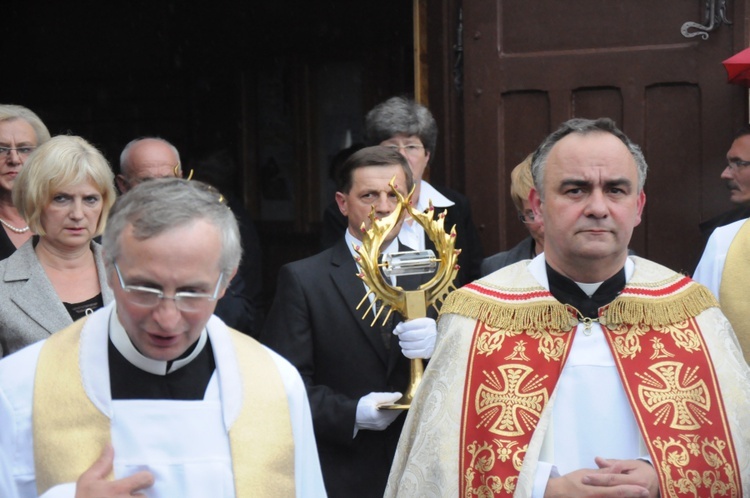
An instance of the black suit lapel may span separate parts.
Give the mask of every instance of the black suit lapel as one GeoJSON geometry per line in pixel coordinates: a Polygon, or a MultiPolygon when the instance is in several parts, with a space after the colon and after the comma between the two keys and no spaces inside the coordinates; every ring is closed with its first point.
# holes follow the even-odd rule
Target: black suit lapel
{"type": "MultiPolygon", "coordinates": [[[[346,303],[346,307],[358,324],[359,328],[387,367],[389,374],[393,371],[402,356],[397,337],[392,334],[390,341],[390,348],[386,349],[381,334],[381,326],[386,316],[387,310],[383,311],[375,325],[371,326],[373,315],[372,311],[362,320],[365,311],[370,303],[366,301],[358,311],[356,307],[365,295],[365,288],[363,282],[356,276],[358,269],[346,244],[346,240],[342,238],[333,248],[331,259],[332,266],[331,277],[342,298],[346,303]]],[[[407,290],[415,290],[423,283],[428,281],[433,275],[428,274],[397,277],[397,285],[407,290]]],[[[394,312],[391,322],[393,327],[403,319],[400,314],[394,312]]],[[[408,251],[413,249],[399,243],[399,251],[408,251]]]]}
{"type": "MultiPolygon", "coordinates": [[[[362,320],[365,311],[370,304],[366,300],[358,311],[356,307],[365,295],[365,287],[361,279],[356,276],[358,269],[347,246],[344,237],[333,247],[331,262],[332,266],[331,277],[342,298],[345,302],[348,312],[352,314],[359,327],[359,332],[364,334],[385,365],[388,365],[388,353],[382,340],[379,329],[370,325],[373,318],[372,311],[362,320]]],[[[386,317],[383,313],[379,318],[378,324],[386,317]]]]}

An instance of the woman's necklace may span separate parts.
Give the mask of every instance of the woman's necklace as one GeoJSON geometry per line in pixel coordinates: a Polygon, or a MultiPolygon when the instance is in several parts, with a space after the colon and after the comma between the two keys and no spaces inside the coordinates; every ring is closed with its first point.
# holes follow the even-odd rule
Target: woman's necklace
{"type": "Polygon", "coordinates": [[[27,232],[29,230],[29,226],[27,226],[23,228],[18,228],[12,225],[8,222],[0,218],[0,223],[12,231],[19,234],[27,232]]]}

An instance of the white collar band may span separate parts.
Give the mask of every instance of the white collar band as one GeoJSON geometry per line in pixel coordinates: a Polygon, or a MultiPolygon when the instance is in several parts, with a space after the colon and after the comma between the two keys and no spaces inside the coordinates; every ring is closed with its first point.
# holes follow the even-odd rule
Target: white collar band
{"type": "Polygon", "coordinates": [[[171,362],[152,359],[145,356],[136,349],[118,318],[116,308],[110,318],[110,338],[116,349],[122,354],[125,359],[138,368],[151,374],[164,376],[177,370],[190,363],[202,351],[206,344],[208,338],[206,328],[202,331],[196,346],[188,356],[171,362]]]}

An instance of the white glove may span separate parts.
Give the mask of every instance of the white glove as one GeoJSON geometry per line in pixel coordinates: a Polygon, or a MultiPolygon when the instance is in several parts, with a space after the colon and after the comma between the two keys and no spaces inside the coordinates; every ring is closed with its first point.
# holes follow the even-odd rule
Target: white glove
{"type": "Polygon", "coordinates": [[[397,335],[402,352],[407,358],[414,359],[420,358],[429,359],[432,355],[434,351],[436,338],[436,323],[434,319],[424,317],[410,320],[398,323],[394,329],[393,333],[397,335]]]}
{"type": "Polygon", "coordinates": [[[355,424],[355,436],[358,429],[381,431],[386,429],[398,416],[403,410],[379,410],[379,406],[394,403],[400,399],[402,395],[398,392],[388,393],[380,393],[374,392],[360,398],[357,406],[355,424]]]}

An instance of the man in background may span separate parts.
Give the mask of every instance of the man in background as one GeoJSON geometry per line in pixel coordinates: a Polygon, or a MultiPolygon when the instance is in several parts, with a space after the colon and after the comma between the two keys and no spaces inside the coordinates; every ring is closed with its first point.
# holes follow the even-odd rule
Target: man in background
{"type": "MultiPolygon", "coordinates": [[[[390,215],[399,201],[388,183],[394,178],[398,192],[405,196],[412,185],[411,169],[402,154],[376,145],[354,152],[344,163],[338,174],[336,204],[347,221],[347,227],[332,247],[312,257],[283,266],[279,272],[277,292],[264,327],[262,341],[287,359],[298,368],[307,387],[324,478],[329,498],[365,497],[382,498],[388,474],[404,418],[403,411],[379,409],[381,405],[396,402],[406,390],[410,379],[410,358],[429,358],[435,338],[435,321],[429,317],[396,324],[401,318],[395,313],[390,321],[383,325],[384,313],[374,325],[371,316],[362,319],[368,303],[358,310],[358,305],[369,289],[357,275],[359,271],[354,247],[362,244],[362,225],[369,226],[371,209],[378,219],[390,215]]],[[[380,249],[381,255],[406,250],[398,241],[400,223],[390,231],[380,249]]],[[[411,290],[428,279],[430,275],[401,276],[390,283],[411,290]]]]}
{"type": "MultiPolygon", "coordinates": [[[[412,201],[417,210],[424,211],[428,208],[430,201],[438,213],[448,209],[444,224],[448,232],[455,225],[457,234],[456,247],[462,250],[457,263],[461,266],[456,284],[460,286],[479,277],[483,254],[478,232],[473,222],[469,200],[463,195],[450,189],[434,186],[422,178],[436,150],[438,131],[437,124],[429,109],[413,100],[402,97],[393,97],[375,106],[365,117],[365,141],[369,146],[379,145],[387,147],[402,154],[411,168],[415,186],[412,201]]],[[[324,247],[330,247],[345,232],[346,222],[335,205],[330,204],[324,214],[322,239],[324,247]]],[[[434,249],[434,245],[417,222],[407,218],[398,236],[402,243],[415,250],[434,249]]]]}
{"type": "Polygon", "coordinates": [[[484,259],[481,265],[481,275],[485,276],[501,268],[525,259],[532,259],[544,251],[544,232],[542,224],[535,217],[529,199],[529,194],[533,186],[533,180],[531,172],[531,164],[532,156],[531,154],[512,170],[510,191],[512,200],[517,211],[519,219],[529,232],[529,236],[508,251],[504,251],[484,259]]]}
{"type": "MultiPolygon", "coordinates": [[[[257,338],[262,324],[262,311],[261,296],[262,284],[260,243],[252,223],[244,217],[240,225],[241,237],[243,245],[244,255],[238,272],[231,281],[226,293],[218,302],[215,313],[230,327],[257,338]]],[[[120,156],[120,172],[116,177],[117,186],[121,193],[125,193],[142,182],[158,178],[182,177],[183,173],[179,152],[176,147],[166,140],[156,137],[146,137],[133,140],[125,146],[120,156]]]]}
{"type": "Polygon", "coordinates": [[[123,194],[144,181],[157,178],[166,178],[173,177],[182,178],[182,167],[178,150],[169,141],[156,137],[144,137],[132,140],[124,148],[120,155],[120,172],[116,177],[116,183],[119,190],[123,194]]]}
{"type": "Polygon", "coordinates": [[[731,146],[726,155],[726,165],[719,177],[725,182],[730,194],[730,201],[737,206],[733,209],[721,214],[704,222],[699,225],[705,243],[715,229],[735,222],[750,217],[750,166],[750,129],[750,125],[745,125],[737,131],[731,146]]]}
{"type": "Polygon", "coordinates": [[[750,265],[747,258],[750,253],[750,224],[747,219],[750,215],[750,125],[745,125],[738,132],[727,155],[726,164],[721,176],[730,191],[730,199],[739,207],[713,220],[718,222],[711,226],[710,236],[693,276],[695,280],[707,286],[718,299],[723,311],[731,323],[742,347],[745,359],[750,363],[750,272],[750,265]]]}

